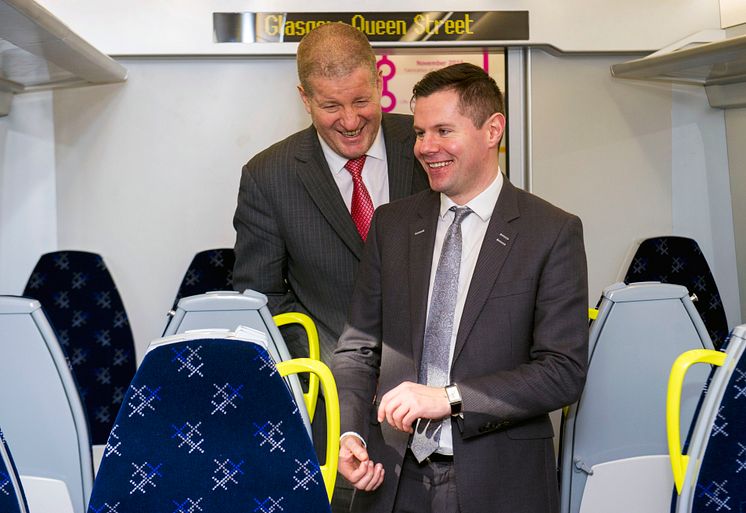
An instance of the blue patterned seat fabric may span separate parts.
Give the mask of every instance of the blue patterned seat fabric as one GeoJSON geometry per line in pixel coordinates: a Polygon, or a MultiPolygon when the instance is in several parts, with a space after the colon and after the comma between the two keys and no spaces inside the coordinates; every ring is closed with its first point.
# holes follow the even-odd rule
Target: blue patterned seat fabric
{"type": "Polygon", "coordinates": [[[197,253],[187,269],[176,296],[172,309],[176,309],[178,302],[181,298],[202,294],[212,291],[229,291],[233,290],[232,274],[235,261],[235,256],[233,248],[217,248],[197,253]]]}
{"type": "Polygon", "coordinates": [[[78,251],[60,251],[42,255],[27,283],[24,295],[40,301],[59,340],[76,380],[86,411],[93,444],[105,444],[123,397],[135,370],[136,362],[133,337],[122,301],[112,278],[101,256],[94,253],[78,251]]]}
{"type": "Polygon", "coordinates": [[[699,470],[691,511],[695,513],[720,512],[735,512],[740,513],[746,511],[746,353],[744,353],[734,368],[713,422],[706,448],[699,470]]]}
{"type": "Polygon", "coordinates": [[[129,389],[106,448],[89,506],[89,513],[167,512],[172,513],[210,512],[297,513],[330,512],[329,504],[318,462],[296,405],[266,350],[259,345],[241,340],[202,338],[161,345],[148,351],[129,389]]]}
{"type": "Polygon", "coordinates": [[[690,238],[671,236],[664,236],[643,240],[635,254],[624,278],[625,283],[656,281],[686,286],[690,294],[696,294],[698,300],[693,303],[700,314],[716,349],[720,347],[726,338],[729,330],[724,309],[716,283],[705,258],[697,242],[690,238]]]}
{"type": "Polygon", "coordinates": [[[24,513],[28,512],[28,508],[23,490],[20,484],[20,480],[5,439],[1,429],[0,432],[0,512],[5,513],[24,513]]]}

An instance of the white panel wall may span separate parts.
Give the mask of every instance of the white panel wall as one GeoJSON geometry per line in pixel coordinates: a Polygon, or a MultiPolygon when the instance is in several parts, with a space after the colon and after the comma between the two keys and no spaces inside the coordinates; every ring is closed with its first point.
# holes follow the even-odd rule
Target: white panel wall
{"type": "MultiPolygon", "coordinates": [[[[743,300],[746,293],[746,143],[746,109],[732,109],[725,112],[729,164],[734,232],[738,266],[738,281],[743,300]]],[[[741,303],[741,319],[746,321],[746,300],[741,303]]]]}
{"type": "Polygon", "coordinates": [[[255,60],[226,59],[222,60],[122,60],[130,75],[125,84],[66,90],[55,92],[55,121],[59,198],[59,247],[96,251],[104,256],[118,285],[131,320],[140,358],[149,341],[160,335],[184,271],[195,252],[214,247],[233,247],[234,237],[232,222],[242,165],[256,152],[310,123],[296,93],[295,64],[293,59],[255,60]]]}
{"type": "MultiPolygon", "coordinates": [[[[186,265],[197,250],[233,244],[234,234],[231,223],[241,165],[254,153],[309,123],[297,96],[294,60],[278,58],[269,60],[243,59],[203,60],[123,60],[131,75],[127,83],[54,92],[54,135],[48,93],[16,97],[12,116],[0,122],[0,142],[5,142],[1,170],[0,293],[19,293],[39,253],[60,247],[103,253],[121,290],[133,326],[140,355],[151,338],[158,336],[186,265]]],[[[556,57],[535,49],[532,62],[533,191],[581,217],[585,224],[592,301],[615,277],[632,240],[667,232],[697,237],[714,267],[731,323],[739,316],[732,241],[730,250],[723,112],[708,108],[699,89],[673,92],[669,86],[611,79],[607,67],[625,57],[556,57]]]]}
{"type": "Polygon", "coordinates": [[[746,4],[741,0],[720,0],[721,22],[722,28],[726,28],[741,24],[746,23],[746,4]]]}
{"type": "MultiPolygon", "coordinates": [[[[532,79],[533,191],[558,205],[579,215],[584,221],[588,257],[591,301],[609,284],[616,280],[630,245],[635,239],[668,234],[691,237],[698,241],[713,271],[731,328],[741,322],[740,304],[734,235],[724,111],[710,108],[702,88],[613,79],[608,72],[609,65],[629,59],[622,57],[554,57],[540,51],[532,51],[532,79]]],[[[744,163],[743,144],[737,144],[736,153],[744,163]]],[[[741,231],[746,225],[746,216],[740,214],[741,231]]],[[[746,134],[746,126],[741,126],[734,134],[746,134]]],[[[746,245],[736,228],[736,241],[746,245]]],[[[740,181],[741,190],[746,193],[745,180],[740,181]]],[[[735,205],[734,215],[744,207],[735,205]]],[[[746,197],[735,192],[733,198],[746,197]]],[[[739,168],[731,161],[731,170],[739,168]]]]}
{"type": "Polygon", "coordinates": [[[20,295],[31,272],[40,254],[57,249],[57,217],[54,131],[51,93],[34,93],[14,97],[10,115],[0,119],[0,294],[20,295]]]}
{"type": "Polygon", "coordinates": [[[724,110],[710,108],[703,88],[677,85],[673,89],[672,130],[673,141],[672,154],[672,191],[673,233],[697,240],[711,268],[723,302],[729,327],[737,326],[741,320],[739,290],[737,278],[733,217],[732,213],[724,110]]]}
{"type": "Polygon", "coordinates": [[[533,192],[563,208],[580,216],[584,224],[586,247],[589,264],[589,287],[591,303],[595,303],[604,287],[616,281],[618,271],[630,245],[637,238],[669,233],[672,228],[671,193],[671,88],[644,86],[611,78],[608,66],[627,59],[623,57],[555,57],[540,51],[532,51],[532,84],[533,192]]]}

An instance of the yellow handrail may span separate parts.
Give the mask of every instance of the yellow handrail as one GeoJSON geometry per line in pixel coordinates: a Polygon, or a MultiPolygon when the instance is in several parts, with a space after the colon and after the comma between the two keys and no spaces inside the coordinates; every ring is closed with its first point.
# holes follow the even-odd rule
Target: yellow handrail
{"type": "Polygon", "coordinates": [[[727,357],[726,353],[719,351],[699,349],[688,351],[682,354],[675,360],[670,373],[667,392],[666,415],[666,422],[669,453],[677,493],[680,494],[684,483],[689,456],[682,453],[680,427],[680,419],[681,397],[683,384],[686,373],[691,366],[697,363],[706,363],[719,366],[723,365],[727,357]]]}
{"type": "MultiPolygon", "coordinates": [[[[320,360],[320,354],[318,332],[312,319],[308,316],[304,314],[296,312],[289,312],[273,316],[274,321],[278,327],[290,324],[300,324],[305,329],[307,336],[309,348],[309,358],[315,360],[320,360]]],[[[313,421],[318,396],[319,382],[319,377],[311,372],[309,379],[309,383],[308,392],[304,393],[303,397],[308,413],[310,422],[313,421]]]]}
{"type": "Polygon", "coordinates": [[[300,358],[279,362],[276,366],[280,374],[284,376],[301,372],[309,372],[313,376],[320,378],[321,387],[325,398],[327,427],[326,440],[326,460],[320,469],[325,485],[329,500],[331,502],[337,473],[339,452],[340,420],[339,400],[335,381],[331,372],[327,366],[320,361],[307,358],[300,358]]]}

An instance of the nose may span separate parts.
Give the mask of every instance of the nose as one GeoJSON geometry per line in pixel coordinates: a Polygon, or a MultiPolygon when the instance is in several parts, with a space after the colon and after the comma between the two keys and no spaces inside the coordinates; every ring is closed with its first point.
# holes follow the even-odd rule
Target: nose
{"type": "Polygon", "coordinates": [[[340,121],[344,129],[349,130],[353,130],[357,128],[358,123],[357,114],[354,108],[350,107],[345,107],[342,111],[340,121]]]}
{"type": "Polygon", "coordinates": [[[426,133],[420,136],[416,141],[415,148],[415,152],[425,155],[434,153],[438,151],[438,147],[433,137],[426,133]]]}

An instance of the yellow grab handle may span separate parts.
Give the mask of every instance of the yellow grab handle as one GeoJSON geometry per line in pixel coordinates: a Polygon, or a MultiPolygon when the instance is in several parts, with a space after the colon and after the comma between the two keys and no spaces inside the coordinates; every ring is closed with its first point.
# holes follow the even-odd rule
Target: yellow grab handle
{"type": "Polygon", "coordinates": [[[590,320],[594,320],[597,318],[598,314],[598,309],[594,308],[589,308],[588,311],[588,316],[590,320]]]}
{"type": "Polygon", "coordinates": [[[686,373],[691,366],[697,363],[705,363],[719,366],[723,365],[727,357],[726,353],[713,350],[698,349],[688,351],[682,354],[675,360],[670,373],[667,392],[666,417],[667,434],[670,459],[677,493],[681,494],[687,468],[689,456],[682,454],[680,428],[680,418],[681,398],[683,383],[686,373]]]}
{"type": "Polygon", "coordinates": [[[340,415],[338,394],[335,381],[331,372],[327,366],[320,361],[308,358],[299,358],[277,363],[276,367],[282,376],[303,372],[310,372],[312,376],[320,378],[321,387],[325,398],[327,426],[326,441],[326,460],[320,468],[330,503],[332,498],[337,473],[340,441],[340,415]]]}
{"type": "MultiPolygon", "coordinates": [[[[312,319],[308,316],[304,314],[296,312],[289,312],[273,316],[273,319],[278,327],[290,324],[298,324],[302,325],[306,332],[309,346],[309,358],[316,360],[320,360],[320,354],[318,332],[312,319]]],[[[311,372],[309,379],[309,387],[307,392],[302,395],[307,409],[310,421],[313,421],[318,396],[319,382],[319,377],[311,372]]]]}

